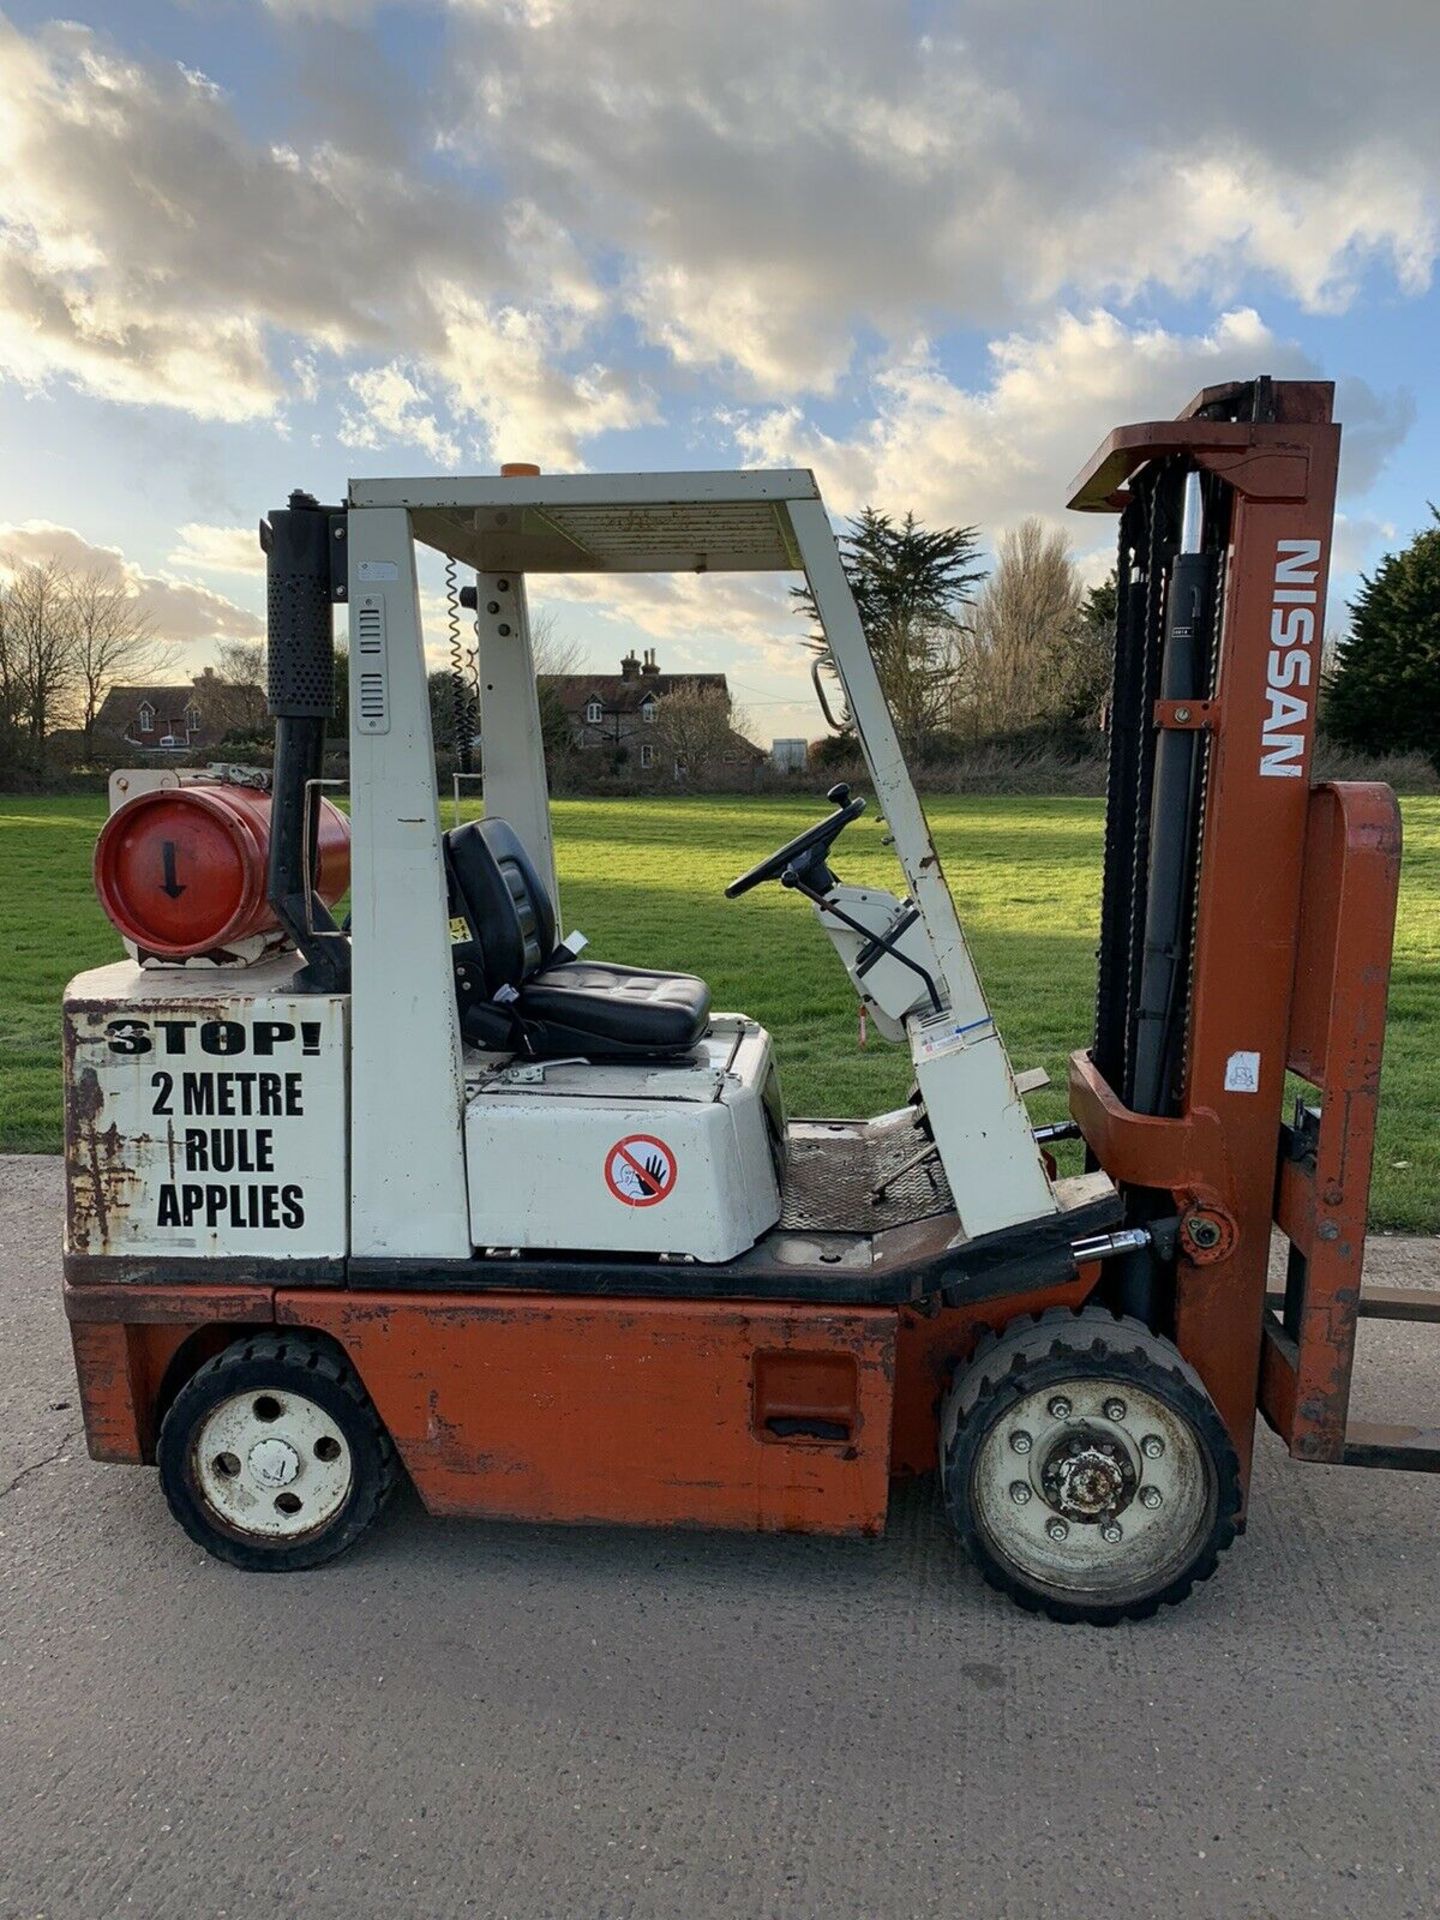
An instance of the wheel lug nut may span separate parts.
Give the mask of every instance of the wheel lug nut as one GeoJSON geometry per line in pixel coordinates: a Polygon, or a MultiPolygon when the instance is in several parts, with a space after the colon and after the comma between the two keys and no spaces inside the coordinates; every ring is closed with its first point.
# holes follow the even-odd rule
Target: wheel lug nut
{"type": "Polygon", "coordinates": [[[1105,1401],[1103,1410],[1106,1419],[1116,1423],[1124,1422],[1127,1410],[1124,1401],[1116,1398],[1105,1401]]]}
{"type": "Polygon", "coordinates": [[[1147,1486],[1142,1489],[1139,1497],[1143,1506],[1151,1510],[1161,1507],[1163,1497],[1159,1488],[1152,1486],[1147,1486]]]}
{"type": "Polygon", "coordinates": [[[1122,1527],[1117,1522],[1111,1522],[1104,1525],[1101,1529],[1102,1539],[1109,1545],[1119,1544],[1123,1537],[1122,1527]]]}
{"type": "Polygon", "coordinates": [[[1141,1451],[1148,1458],[1154,1459],[1161,1457],[1164,1451],[1164,1442],[1160,1436],[1152,1434],[1144,1437],[1141,1443],[1141,1451]]]}
{"type": "Polygon", "coordinates": [[[1051,1418],[1058,1420],[1068,1419],[1072,1410],[1070,1401],[1063,1396],[1055,1396],[1049,1404],[1048,1411],[1051,1418]]]}
{"type": "Polygon", "coordinates": [[[1047,1524],[1046,1530],[1050,1539],[1057,1542],[1065,1540],[1068,1536],[1069,1527],[1063,1519],[1057,1517],[1051,1519],[1047,1524]]]}
{"type": "Polygon", "coordinates": [[[1012,1450],[1019,1454],[1026,1454],[1031,1450],[1032,1440],[1030,1434],[1023,1430],[1017,1430],[1010,1435],[1010,1443],[1012,1450]]]}
{"type": "Polygon", "coordinates": [[[1015,1481],[1010,1488],[1010,1498],[1018,1505],[1025,1505],[1031,1498],[1031,1488],[1023,1481],[1015,1481]]]}

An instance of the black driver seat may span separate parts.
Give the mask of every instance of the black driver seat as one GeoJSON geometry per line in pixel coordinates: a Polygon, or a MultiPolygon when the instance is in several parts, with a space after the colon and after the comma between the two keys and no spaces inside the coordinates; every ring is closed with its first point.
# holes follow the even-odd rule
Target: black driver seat
{"type": "Polygon", "coordinates": [[[452,915],[463,919],[471,938],[455,949],[457,987],[462,1033],[475,1046],[508,1050],[518,1048],[537,1058],[671,1056],[689,1051],[707,1031],[710,991],[700,978],[579,959],[557,944],[553,903],[518,837],[504,819],[487,819],[459,826],[444,836],[452,915]]]}

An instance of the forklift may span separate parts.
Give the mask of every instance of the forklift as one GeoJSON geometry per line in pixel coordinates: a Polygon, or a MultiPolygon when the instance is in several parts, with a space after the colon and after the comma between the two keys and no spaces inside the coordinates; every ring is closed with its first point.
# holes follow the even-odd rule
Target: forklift
{"type": "Polygon", "coordinates": [[[404,1473],[434,1515],[880,1535],[893,1478],[935,1471],[962,1546],[991,1585],[1059,1622],[1118,1623],[1184,1598],[1243,1529],[1258,1413],[1299,1460],[1435,1469],[1440,1435],[1354,1423],[1347,1405],[1359,1317],[1435,1318],[1430,1300],[1360,1288],[1400,847],[1398,808],[1385,786],[1309,782],[1339,439],[1328,383],[1260,379],[1204,390],[1178,418],[1113,431],[1073,485],[1073,509],[1119,514],[1118,603],[1094,1039],[1069,1061],[1069,1122],[1036,1128],[988,1006],[884,697],[817,484],[808,470],[359,479],[337,507],[298,492],[264,522],[274,773],[122,771],[95,854],[96,885],[128,957],[72,980],[65,997],[67,1212],[64,1289],[91,1455],[155,1466],[176,1519],[211,1554],[245,1570],[309,1569],[356,1543],[404,1473]],[[843,881],[843,835],[868,801],[839,785],[814,823],[729,884],[729,899],[775,884],[805,901],[874,1028],[914,1063],[910,1104],[874,1118],[787,1120],[771,1035],[748,1013],[713,1010],[703,979],[593,959],[562,921],[525,589],[528,574],[726,570],[803,575],[898,869],[895,892],[843,881]],[[484,818],[443,829],[416,572],[417,542],[473,574],[484,818]],[[337,605],[349,609],[349,823],[324,796],[337,605]],[[1084,1170],[1060,1177],[1051,1146],[1079,1141],[1084,1170]],[[1289,1262],[1273,1294],[1267,1277],[1276,1234],[1289,1262]]]}

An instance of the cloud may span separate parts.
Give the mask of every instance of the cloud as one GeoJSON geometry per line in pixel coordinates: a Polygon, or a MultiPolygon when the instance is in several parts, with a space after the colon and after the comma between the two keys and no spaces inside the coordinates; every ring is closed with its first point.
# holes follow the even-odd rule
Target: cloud
{"type": "Polygon", "coordinates": [[[739,377],[742,388],[767,396],[797,389],[830,394],[850,364],[853,345],[842,311],[816,312],[807,286],[780,270],[758,274],[738,271],[719,280],[709,270],[674,262],[644,265],[631,277],[630,306],[650,341],[662,346],[679,368],[721,368],[739,377]]]}
{"type": "Polygon", "coordinates": [[[644,333],[683,367],[718,367],[756,395],[830,391],[867,335],[895,339],[958,324],[993,332],[1032,323],[1052,303],[1129,302],[1148,290],[1227,303],[1255,276],[1317,311],[1343,308],[1372,269],[1410,295],[1429,285],[1436,258],[1440,131],[1430,85],[1440,57],[1440,12],[1427,0],[1311,0],[1303,16],[1233,0],[1189,10],[1141,0],[941,0],[921,12],[880,0],[767,0],[669,0],[661,33],[650,0],[614,0],[585,12],[583,60],[571,9],[509,0],[456,0],[457,50],[450,67],[452,140],[584,241],[598,239],[625,259],[627,299],[644,333]],[[1243,62],[1215,57],[1225,46],[1246,48],[1243,62]]]}
{"type": "Polygon", "coordinates": [[[446,325],[446,347],[437,362],[456,414],[479,423],[494,460],[529,459],[546,466],[571,467],[581,464],[581,442],[599,432],[642,425],[658,417],[654,398],[640,380],[598,362],[571,372],[557,365],[554,326],[543,317],[516,307],[489,308],[455,285],[437,290],[446,325]]]}
{"type": "Polygon", "coordinates": [[[263,574],[266,560],[255,527],[228,526],[191,522],[179,527],[179,543],[168,555],[168,564],[176,569],[233,574],[263,574]]]}
{"type": "Polygon", "coordinates": [[[179,408],[198,418],[233,423],[276,416],[288,394],[313,402],[325,367],[348,360],[373,441],[382,433],[419,444],[436,459],[453,457],[454,435],[398,383],[433,377],[456,409],[488,434],[554,411],[548,446],[570,458],[587,435],[643,414],[634,386],[582,349],[586,327],[605,304],[570,237],[524,198],[504,201],[426,171],[423,126],[411,130],[411,150],[397,162],[387,135],[365,144],[368,116],[354,114],[354,140],[259,146],[246,135],[222,91],[186,68],[144,65],[81,26],[52,26],[29,38],[0,17],[0,159],[8,184],[0,222],[0,370],[33,389],[58,376],[108,400],[179,408]]]}
{"type": "MultiPolygon", "coordinates": [[[[1098,523],[1063,514],[1068,483],[1106,433],[1123,420],[1172,417],[1193,393],[1240,370],[1270,370],[1279,376],[1314,375],[1313,363],[1296,345],[1279,339],[1252,308],[1232,309],[1204,333],[1184,335],[1153,325],[1133,325],[1099,307],[1083,315],[1063,311],[1036,332],[1010,334],[990,344],[988,379],[969,389],[947,375],[924,340],[872,376],[870,415],[849,436],[822,432],[798,406],[727,416],[743,457],[752,464],[812,466],[832,510],[850,514],[866,504],[901,512],[910,508],[931,524],[980,523],[987,538],[1030,513],[1064,525],[1083,546],[1103,533],[1098,523]]],[[[1410,403],[1384,401],[1357,381],[1347,397],[1363,424],[1349,451],[1354,483],[1369,484],[1379,463],[1409,427],[1410,403]]]]}
{"type": "Polygon", "coordinates": [[[1340,490],[1342,499],[1362,493],[1374,482],[1391,453],[1407,435],[1417,416],[1414,394],[1404,386],[1390,393],[1377,393],[1366,381],[1349,375],[1336,381],[1335,417],[1342,423],[1340,490]]]}
{"type": "Polygon", "coordinates": [[[459,444],[440,427],[427,393],[398,360],[386,365],[351,374],[347,383],[360,405],[357,409],[343,408],[338,436],[342,445],[354,448],[375,448],[391,442],[414,444],[439,466],[452,466],[459,460],[459,444]]]}
{"type": "MultiPolygon", "coordinates": [[[[138,610],[150,616],[157,640],[182,642],[256,638],[265,630],[260,617],[205,586],[163,574],[150,574],[126,558],[119,548],[94,544],[77,530],[45,520],[33,519],[20,523],[0,524],[0,565],[55,560],[74,572],[95,572],[122,583],[135,600],[138,610]]],[[[217,532],[218,528],[185,530],[217,532]]]]}
{"type": "Polygon", "coordinates": [[[306,170],[295,155],[249,148],[213,86],[183,68],[145,69],[78,26],[53,27],[32,40],[0,21],[0,160],[8,181],[0,244],[0,365],[31,386],[56,373],[107,399],[176,405],[200,417],[234,422],[272,413],[282,392],[264,348],[266,322],[362,335],[366,322],[352,260],[347,275],[337,184],[320,157],[306,170]]]}
{"type": "Polygon", "coordinates": [[[283,19],[315,20],[350,25],[367,23],[376,13],[380,0],[262,0],[268,11],[283,19]]]}
{"type": "Polygon", "coordinates": [[[351,442],[409,444],[441,463],[473,433],[481,460],[518,455],[577,466],[595,436],[653,422],[657,365],[681,385],[713,378],[748,404],[838,394],[856,371],[954,331],[1034,335],[1058,307],[1122,311],[1156,292],[1235,309],[1270,284],[1317,311],[1343,308],[1377,272],[1408,296],[1429,286],[1436,258],[1440,131],[1427,84],[1440,52],[1440,10],[1416,0],[1311,0],[1303,27],[1248,0],[1214,0],[1201,16],[1136,0],[938,0],[909,14],[882,0],[670,0],[658,33],[652,0],[613,0],[585,11],[582,60],[574,9],[546,0],[436,0],[442,48],[434,75],[383,67],[376,8],[356,0],[267,0],[290,89],[275,117],[286,137],[256,138],[220,85],[193,69],[137,59],[88,27],[57,23],[28,34],[0,18],[0,371],[36,390],[59,378],[113,402],[171,407],[223,424],[275,419],[340,387],[351,442]],[[1244,72],[1213,54],[1223,44],[1245,45],[1244,72]]]}

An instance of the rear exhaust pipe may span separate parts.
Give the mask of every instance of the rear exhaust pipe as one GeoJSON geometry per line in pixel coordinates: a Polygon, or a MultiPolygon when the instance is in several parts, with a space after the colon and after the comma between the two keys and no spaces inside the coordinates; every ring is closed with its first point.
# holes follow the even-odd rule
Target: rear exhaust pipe
{"type": "Polygon", "coordinates": [[[334,711],[333,556],[337,548],[343,566],[345,519],[344,510],[323,508],[309,494],[295,492],[286,509],[275,511],[261,524],[260,540],[267,557],[267,695],[269,712],[275,719],[275,755],[267,893],[276,920],[295,944],[305,963],[296,981],[303,991],[347,992],[350,984],[350,943],[314,891],[316,816],[307,799],[322,776],[327,723],[334,711]]]}

